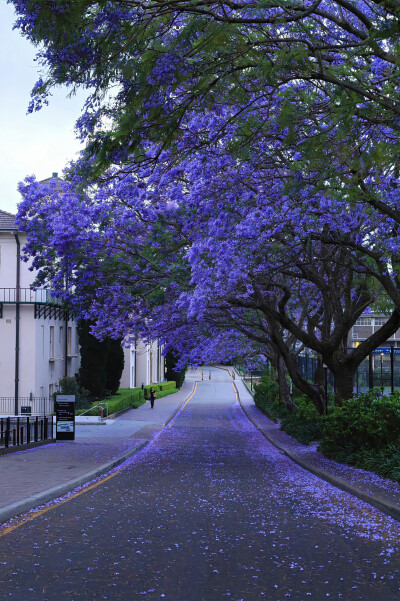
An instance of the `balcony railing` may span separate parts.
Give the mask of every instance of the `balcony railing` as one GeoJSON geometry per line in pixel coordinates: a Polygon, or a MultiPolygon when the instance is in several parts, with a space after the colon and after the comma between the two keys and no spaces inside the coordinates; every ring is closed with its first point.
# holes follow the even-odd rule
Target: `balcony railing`
{"type": "MultiPolygon", "coordinates": [[[[54,412],[54,402],[53,398],[45,397],[18,397],[18,415],[49,415],[54,412]]],[[[15,397],[0,397],[0,416],[13,416],[15,412],[15,397]]]]}
{"type": "Polygon", "coordinates": [[[19,301],[20,303],[27,304],[37,304],[56,305],[60,306],[62,304],[61,300],[52,296],[50,290],[43,289],[33,290],[29,288],[20,288],[19,290],[16,288],[0,288],[0,303],[9,304],[14,304],[19,301]]]}

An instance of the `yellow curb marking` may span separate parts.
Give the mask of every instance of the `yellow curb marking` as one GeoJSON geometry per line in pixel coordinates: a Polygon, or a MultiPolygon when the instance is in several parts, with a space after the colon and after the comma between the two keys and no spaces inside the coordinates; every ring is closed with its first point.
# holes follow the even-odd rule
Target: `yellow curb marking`
{"type": "MultiPolygon", "coordinates": [[[[195,382],[195,386],[194,389],[192,393],[185,402],[184,404],[179,411],[180,412],[182,412],[188,403],[195,394],[197,389],[198,382],[195,382]]],[[[167,426],[169,430],[171,428],[174,420],[172,420],[171,424],[167,426]]]]}
{"type": "Polygon", "coordinates": [[[0,538],[26,523],[44,514],[52,509],[61,505],[93,489],[97,487],[115,476],[126,468],[127,466],[122,467],[98,481],[85,487],[79,491],[60,501],[55,501],[50,505],[21,519],[20,521],[6,528],[0,532],[0,538]]]}
{"type": "MultiPolygon", "coordinates": [[[[33,520],[38,517],[57,507],[99,486],[123,471],[128,466],[125,466],[118,469],[100,480],[81,489],[81,490],[58,502],[56,501],[42,509],[36,512],[30,514],[19,521],[5,528],[0,533],[0,538],[13,531],[28,522],[33,520]]],[[[186,401],[181,409],[182,412],[187,404],[194,395],[197,388],[197,381],[193,392],[186,401]]],[[[172,426],[168,426],[169,429],[172,426]]]]}

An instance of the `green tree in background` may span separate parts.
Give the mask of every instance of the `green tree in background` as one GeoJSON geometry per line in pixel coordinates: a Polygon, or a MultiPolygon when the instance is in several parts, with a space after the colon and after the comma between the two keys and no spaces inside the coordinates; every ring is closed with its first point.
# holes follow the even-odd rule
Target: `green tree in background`
{"type": "Polygon", "coordinates": [[[167,381],[176,381],[177,388],[181,388],[183,383],[185,379],[185,368],[180,371],[176,368],[179,358],[179,356],[175,350],[169,350],[165,357],[165,376],[167,381]]]}
{"type": "Polygon", "coordinates": [[[81,388],[87,390],[94,399],[103,399],[108,394],[115,394],[118,389],[124,365],[124,355],[120,339],[116,340],[108,338],[101,341],[91,334],[90,330],[91,326],[91,322],[87,320],[79,320],[78,327],[79,341],[81,349],[81,364],[78,373],[78,380],[81,388]]]}
{"type": "Polygon", "coordinates": [[[121,378],[124,366],[124,352],[121,343],[121,339],[113,340],[115,339],[109,339],[106,370],[106,381],[105,385],[107,393],[114,395],[116,394],[119,388],[121,378]]]}

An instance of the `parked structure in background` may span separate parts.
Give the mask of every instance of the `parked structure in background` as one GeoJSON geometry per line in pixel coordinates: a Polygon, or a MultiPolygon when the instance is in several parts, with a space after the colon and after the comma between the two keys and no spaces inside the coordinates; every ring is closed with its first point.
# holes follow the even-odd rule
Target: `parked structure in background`
{"type": "Polygon", "coordinates": [[[56,390],[57,385],[62,377],[75,375],[79,367],[79,346],[75,322],[62,305],[46,289],[30,290],[35,277],[34,272],[29,271],[29,264],[20,260],[21,251],[26,241],[26,237],[15,224],[15,216],[0,210],[0,414],[20,414],[22,407],[30,407],[32,413],[42,413],[49,410],[48,400],[56,390]]]}
{"type": "Polygon", "coordinates": [[[120,388],[133,388],[160,382],[164,381],[165,365],[165,360],[162,354],[162,348],[157,341],[147,344],[139,340],[136,344],[132,344],[128,347],[124,348],[125,358],[124,370],[121,379],[120,388]]]}

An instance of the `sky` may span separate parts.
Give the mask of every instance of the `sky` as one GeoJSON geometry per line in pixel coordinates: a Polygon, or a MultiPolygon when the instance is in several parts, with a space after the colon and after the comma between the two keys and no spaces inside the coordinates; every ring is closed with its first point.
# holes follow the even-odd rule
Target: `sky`
{"type": "Polygon", "coordinates": [[[54,171],[61,175],[63,169],[70,160],[76,157],[81,147],[74,133],[74,124],[80,114],[85,98],[84,92],[68,100],[66,90],[60,88],[53,95],[48,106],[35,113],[27,115],[27,109],[30,99],[30,92],[38,77],[38,67],[34,60],[37,49],[20,35],[19,30],[12,30],[15,19],[15,15],[12,5],[7,4],[5,0],[0,0],[0,74],[2,85],[0,97],[0,210],[16,213],[20,196],[17,190],[18,183],[27,176],[33,174],[40,180],[51,176],[54,171]]]}

